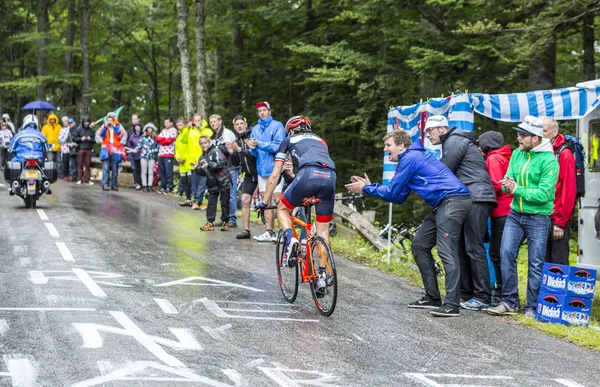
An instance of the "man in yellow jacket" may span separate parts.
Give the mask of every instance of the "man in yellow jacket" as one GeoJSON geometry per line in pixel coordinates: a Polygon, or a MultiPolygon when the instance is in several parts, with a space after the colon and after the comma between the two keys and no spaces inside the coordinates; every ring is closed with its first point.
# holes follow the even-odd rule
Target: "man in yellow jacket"
{"type": "Polygon", "coordinates": [[[52,113],[48,116],[48,120],[46,124],[42,128],[41,132],[44,136],[48,142],[50,150],[48,153],[48,160],[57,163],[59,166],[61,162],[61,145],[59,141],[59,135],[62,128],[56,115],[52,113]]]}
{"type": "Polygon", "coordinates": [[[189,134],[190,129],[186,125],[183,118],[179,118],[176,122],[176,126],[179,133],[176,139],[174,157],[178,164],[180,177],[178,185],[178,195],[185,193],[186,197],[185,201],[179,203],[180,206],[185,207],[192,207],[191,194],[191,177],[193,168],[186,162],[187,158],[189,134]]]}
{"type": "Polygon", "coordinates": [[[206,136],[210,138],[213,134],[212,130],[208,127],[208,123],[202,119],[202,115],[199,113],[195,113],[193,123],[191,122],[189,126],[188,143],[185,163],[192,169],[191,182],[191,191],[193,195],[192,210],[205,210],[207,206],[202,204],[205,190],[206,190],[206,178],[204,170],[196,171],[191,165],[191,163],[197,164],[202,154],[202,149],[199,143],[200,137],[206,136]]]}

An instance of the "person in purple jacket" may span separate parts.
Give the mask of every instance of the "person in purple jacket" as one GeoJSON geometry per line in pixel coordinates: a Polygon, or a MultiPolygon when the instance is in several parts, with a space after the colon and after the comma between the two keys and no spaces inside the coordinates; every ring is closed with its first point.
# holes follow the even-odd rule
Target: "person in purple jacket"
{"type": "Polygon", "coordinates": [[[417,194],[434,209],[424,220],[411,245],[413,255],[422,277],[426,293],[424,297],[407,305],[411,308],[434,309],[429,313],[438,317],[460,317],[460,268],[458,249],[462,226],[472,206],[469,190],[441,161],[428,154],[419,139],[413,143],[409,134],[403,130],[397,130],[384,136],[384,150],[389,156],[390,161],[398,163],[395,174],[389,184],[371,183],[367,176],[352,176],[352,182],[345,187],[351,192],[366,194],[396,204],[404,203],[412,191],[417,194]],[[431,251],[437,243],[439,256],[444,266],[445,275],[446,297],[442,303],[438,286],[434,260],[431,251]]]}
{"type": "MultiPolygon", "coordinates": [[[[141,153],[130,153],[130,162],[132,166],[134,181],[134,185],[136,190],[141,190],[142,186],[141,173],[141,153]]],[[[127,147],[131,149],[135,149],[143,136],[142,133],[142,123],[138,121],[133,123],[133,129],[127,143],[127,147]]]]}

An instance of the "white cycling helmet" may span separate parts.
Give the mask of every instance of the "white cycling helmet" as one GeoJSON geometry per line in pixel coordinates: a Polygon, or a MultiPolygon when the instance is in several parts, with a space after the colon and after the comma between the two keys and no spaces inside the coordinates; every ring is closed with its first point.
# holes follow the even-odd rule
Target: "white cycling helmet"
{"type": "Polygon", "coordinates": [[[31,126],[36,130],[38,130],[39,126],[39,124],[37,116],[31,114],[24,117],[22,127],[24,129],[29,126],[31,126]]]}

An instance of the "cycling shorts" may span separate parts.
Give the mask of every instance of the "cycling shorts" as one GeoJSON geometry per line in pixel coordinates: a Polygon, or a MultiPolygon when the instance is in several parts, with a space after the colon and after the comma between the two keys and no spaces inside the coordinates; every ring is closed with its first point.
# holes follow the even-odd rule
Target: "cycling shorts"
{"type": "Polygon", "coordinates": [[[248,176],[247,176],[243,178],[242,189],[242,193],[245,194],[253,195],[256,190],[258,183],[252,180],[252,178],[248,176]]]}
{"type": "Polygon", "coordinates": [[[300,169],[297,176],[284,193],[281,198],[281,202],[290,210],[303,205],[304,200],[313,197],[320,199],[320,203],[316,204],[316,221],[323,223],[330,222],[333,214],[336,182],[336,174],[334,170],[315,167],[305,167],[300,169]]]}

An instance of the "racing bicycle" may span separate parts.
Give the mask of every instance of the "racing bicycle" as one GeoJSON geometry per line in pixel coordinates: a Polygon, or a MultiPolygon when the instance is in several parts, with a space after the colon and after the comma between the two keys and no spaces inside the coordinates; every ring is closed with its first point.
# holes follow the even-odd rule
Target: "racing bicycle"
{"type": "MultiPolygon", "coordinates": [[[[299,281],[310,284],[313,300],[320,313],[325,316],[330,316],[334,311],[337,300],[337,289],[338,283],[335,262],[329,243],[322,237],[316,235],[316,229],[311,223],[311,208],[322,200],[313,197],[305,200],[303,204],[308,222],[301,219],[293,214],[291,215],[293,236],[300,241],[297,250],[297,256],[288,257],[284,247],[287,243],[285,233],[280,229],[276,242],[276,265],[279,284],[284,297],[289,303],[293,303],[296,299],[298,293],[299,281]],[[305,230],[301,234],[307,237],[301,240],[298,236],[297,228],[305,230]]],[[[258,212],[265,225],[264,210],[273,210],[278,206],[268,206],[258,212]]]]}

